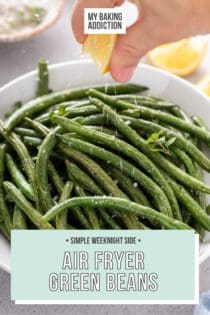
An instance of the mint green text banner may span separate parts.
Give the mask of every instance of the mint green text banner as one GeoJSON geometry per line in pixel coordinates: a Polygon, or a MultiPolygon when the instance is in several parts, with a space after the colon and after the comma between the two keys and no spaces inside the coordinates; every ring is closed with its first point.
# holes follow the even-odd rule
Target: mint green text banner
{"type": "Polygon", "coordinates": [[[193,231],[169,231],[159,230],[155,231],[123,230],[119,231],[107,230],[102,231],[86,230],[51,231],[23,231],[17,230],[12,232],[12,263],[11,294],[12,300],[47,300],[80,301],[110,301],[110,305],[114,301],[154,301],[167,301],[180,301],[187,302],[196,300],[196,267],[195,257],[199,254],[195,252],[195,235],[193,231]]]}

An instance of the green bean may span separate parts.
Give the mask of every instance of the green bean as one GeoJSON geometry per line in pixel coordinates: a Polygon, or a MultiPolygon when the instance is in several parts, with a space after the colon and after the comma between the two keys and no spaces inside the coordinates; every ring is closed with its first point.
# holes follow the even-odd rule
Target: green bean
{"type": "Polygon", "coordinates": [[[195,177],[195,167],[191,159],[186,153],[175,146],[172,146],[170,149],[178,156],[184,165],[187,171],[191,176],[195,177]]]}
{"type": "MultiPolygon", "coordinates": [[[[84,206],[83,208],[87,217],[89,222],[92,229],[100,229],[100,227],[97,215],[96,216],[95,210],[91,207],[86,207],[84,206]]],[[[87,196],[87,195],[83,189],[83,188],[76,184],[75,186],[75,190],[76,194],[80,197],[84,197],[87,196]]]]}
{"type": "Polygon", "coordinates": [[[171,102],[167,101],[160,100],[156,100],[153,98],[148,96],[134,95],[120,95],[114,98],[117,100],[120,100],[135,104],[136,105],[140,105],[151,108],[156,109],[166,110],[170,109],[169,110],[177,106],[177,105],[171,102]]]}
{"type": "Polygon", "coordinates": [[[110,197],[81,197],[69,199],[60,204],[55,206],[46,213],[43,217],[43,222],[47,222],[63,211],[67,208],[71,208],[75,206],[87,206],[97,208],[115,208],[119,210],[119,211],[123,211],[137,215],[153,221],[155,220],[163,226],[168,229],[192,229],[188,225],[184,224],[184,223],[169,217],[148,207],[142,206],[128,200],[122,198],[110,197]]]}
{"type": "Polygon", "coordinates": [[[92,105],[88,98],[86,98],[82,100],[78,100],[77,103],[76,101],[74,106],[73,104],[73,108],[77,108],[84,107],[91,105],[92,105]]]}
{"type": "Polygon", "coordinates": [[[192,124],[192,120],[190,118],[180,107],[177,106],[173,108],[172,107],[171,111],[175,116],[183,120],[184,120],[189,123],[192,124]]]}
{"type": "MultiPolygon", "coordinates": [[[[60,103],[54,105],[53,109],[55,110],[60,109],[71,107],[71,108],[83,106],[87,106],[91,104],[89,100],[85,97],[85,99],[73,101],[68,101],[60,103]]],[[[45,113],[41,113],[42,116],[45,113]]],[[[37,118],[40,116],[35,117],[37,118]]]]}
{"type": "Polygon", "coordinates": [[[181,219],[179,207],[175,197],[172,190],[165,179],[156,167],[154,163],[138,150],[137,150],[132,146],[115,137],[103,134],[100,132],[86,128],[74,122],[67,119],[56,116],[55,120],[63,129],[74,132],[81,135],[86,139],[101,144],[101,143],[109,148],[113,149],[124,154],[138,163],[138,165],[146,171],[158,185],[160,185],[162,189],[170,201],[172,207],[175,213],[177,218],[181,219]]]}
{"type": "Polygon", "coordinates": [[[106,209],[98,208],[98,210],[99,214],[103,221],[104,222],[111,228],[115,230],[117,230],[121,229],[121,228],[118,223],[117,224],[115,220],[113,220],[113,219],[106,211],[106,209]]]}
{"type": "MultiPolygon", "coordinates": [[[[103,135],[98,132],[94,131],[92,133],[83,127],[79,126],[74,122],[69,122],[65,119],[65,127],[75,131],[76,132],[91,140],[97,140],[102,143],[124,154],[130,158],[136,161],[139,165],[141,167],[148,172],[155,182],[159,184],[166,195],[170,201],[175,217],[181,220],[181,213],[177,202],[173,192],[162,175],[156,167],[154,163],[150,160],[142,153],[126,143],[118,139],[114,139],[110,137],[103,135]]],[[[57,121],[59,120],[64,127],[64,119],[60,118],[62,119],[57,119],[57,121]]],[[[112,111],[113,115],[113,120],[118,119],[116,115],[112,111]]],[[[125,127],[128,128],[128,126],[125,127]]],[[[56,117],[55,120],[56,121],[56,117]]]]}
{"type": "MultiPolygon", "coordinates": [[[[68,229],[67,214],[68,216],[68,209],[65,210],[65,211],[60,214],[59,213],[56,217],[56,229],[59,229],[64,230],[68,229]]],[[[61,203],[67,199],[70,198],[73,188],[73,183],[69,181],[67,181],[64,186],[59,200],[59,203],[61,203]]]]}
{"type": "MultiPolygon", "coordinates": [[[[88,166],[88,170],[93,177],[94,175],[94,178],[100,185],[104,190],[104,191],[117,197],[118,196],[125,197],[125,194],[122,193],[114,182],[108,174],[95,162],[89,158],[85,157],[85,155],[81,155],[80,154],[80,159],[76,159],[81,162],[81,156],[82,156],[83,161],[83,165],[87,166],[87,160],[89,164],[88,166]]],[[[75,174],[73,175],[75,179],[75,180],[79,180],[79,176],[80,178],[81,176],[80,185],[82,182],[88,184],[88,182],[91,183],[92,187],[95,189],[90,180],[88,181],[88,177],[85,178],[85,174],[74,164],[67,161],[66,160],[66,164],[70,173],[71,174],[75,174]],[[78,177],[76,177],[77,175],[78,173],[78,177]]],[[[102,193],[99,189],[97,193],[101,194],[102,193]]],[[[74,157],[71,149],[72,158],[74,159],[74,157]]],[[[86,186],[87,191],[88,190],[88,186],[86,186]]]]}
{"type": "MultiPolygon", "coordinates": [[[[200,192],[196,192],[195,195],[195,197],[199,205],[200,205],[204,212],[206,212],[206,195],[204,193],[200,192]]],[[[204,180],[204,176],[203,171],[200,166],[196,163],[195,164],[195,177],[200,180],[202,181],[204,180]]],[[[197,223],[196,222],[195,227],[197,231],[200,235],[200,239],[202,240],[204,235],[204,229],[197,223]]]]}
{"type": "Polygon", "coordinates": [[[128,99],[133,101],[134,104],[139,101],[139,102],[142,101],[150,101],[155,103],[159,101],[164,101],[164,99],[158,99],[160,100],[155,99],[151,96],[146,95],[142,95],[131,93],[133,94],[126,94],[118,95],[114,96],[113,94],[113,98],[117,100],[128,100],[128,99]]]}
{"type": "Polygon", "coordinates": [[[50,223],[46,222],[43,221],[42,216],[31,204],[22,194],[19,189],[16,188],[11,182],[5,181],[3,183],[4,188],[6,192],[13,201],[25,214],[34,225],[40,229],[53,229],[52,225],[50,223]]]}
{"type": "Polygon", "coordinates": [[[80,124],[88,126],[92,126],[96,125],[98,126],[105,125],[109,125],[109,123],[105,116],[102,114],[95,114],[97,115],[93,115],[86,117],[78,117],[74,119],[74,121],[80,124]]]}
{"type": "MultiPolygon", "coordinates": [[[[206,197],[204,193],[200,192],[196,192],[197,198],[198,198],[198,202],[203,209],[206,209],[206,197]]],[[[198,164],[195,164],[195,177],[201,181],[205,180],[204,179],[204,175],[202,170],[198,164]]]]}
{"type": "Polygon", "coordinates": [[[87,97],[86,97],[81,100],[72,101],[68,101],[66,102],[60,103],[54,106],[54,110],[55,109],[70,108],[68,107],[74,108],[78,107],[87,106],[91,105],[91,104],[87,97]]]}
{"type": "MultiPolygon", "coordinates": [[[[186,112],[182,110],[179,106],[176,107],[171,109],[171,113],[175,115],[176,117],[181,118],[181,119],[186,121],[188,123],[192,124],[193,122],[192,120],[186,112]]],[[[182,131],[182,136],[187,139],[189,139],[192,143],[196,145],[197,138],[196,137],[192,137],[187,133],[183,133],[182,131]]]]}
{"type": "Polygon", "coordinates": [[[102,107],[104,112],[105,112],[109,119],[116,128],[126,137],[138,148],[163,169],[167,172],[185,185],[189,186],[191,188],[208,193],[210,193],[210,187],[204,183],[200,181],[189,175],[174,165],[168,160],[158,152],[151,151],[151,146],[132,129],[119,117],[115,113],[111,108],[107,106],[103,103],[102,104],[97,100],[91,100],[97,104],[97,105],[102,107]]]}
{"type": "Polygon", "coordinates": [[[162,132],[162,135],[165,135],[168,140],[172,138],[176,138],[175,143],[178,148],[183,150],[187,153],[203,168],[208,171],[210,170],[210,160],[204,155],[202,151],[197,148],[191,141],[185,138],[181,135],[180,134],[152,122],[140,119],[137,119],[129,118],[125,116],[120,116],[123,120],[128,121],[129,121],[130,126],[135,129],[139,128],[144,131],[150,134],[158,132],[162,132]]]}
{"type": "Polygon", "coordinates": [[[33,201],[35,199],[33,190],[31,186],[27,181],[25,177],[15,162],[10,154],[6,154],[6,162],[7,168],[10,174],[10,175],[14,182],[21,191],[25,197],[26,197],[33,201]]]}
{"type": "Polygon", "coordinates": [[[35,121],[38,121],[46,118],[46,119],[51,117],[47,116],[53,111],[58,111],[60,115],[61,114],[65,114],[66,110],[71,109],[78,109],[82,107],[86,107],[91,105],[90,101],[86,98],[81,100],[75,101],[68,101],[56,104],[49,108],[48,108],[40,113],[40,115],[38,112],[38,115],[34,117],[35,121]]]}
{"type": "MultiPolygon", "coordinates": [[[[75,158],[75,151],[72,152],[72,148],[71,150],[67,152],[71,154],[69,155],[74,159],[78,161],[83,164],[90,173],[106,192],[113,195],[113,196],[125,198],[127,197],[117,186],[108,174],[95,162],[84,155],[80,153],[80,156],[77,152],[75,158]]],[[[67,169],[73,175],[76,180],[80,179],[80,183],[87,185],[89,181],[89,186],[91,183],[91,188],[94,188],[93,184],[90,178],[88,181],[88,176],[84,174],[75,166],[77,165],[69,164],[67,161],[67,169]]],[[[122,218],[126,226],[131,229],[136,227],[136,218],[132,217],[130,217],[126,214],[122,214],[122,218]]],[[[86,187],[87,190],[91,189],[89,187],[89,189],[86,187]]],[[[98,195],[101,195],[100,191],[98,195]]],[[[97,190],[94,191],[97,192],[97,190]]]]}
{"type": "Polygon", "coordinates": [[[75,132],[85,137],[92,141],[98,141],[98,143],[102,143],[107,146],[118,151],[123,153],[134,160],[149,173],[153,180],[157,182],[161,187],[164,191],[171,202],[174,209],[178,214],[178,218],[181,219],[180,211],[173,192],[166,181],[162,175],[151,161],[143,154],[128,144],[116,138],[114,138],[96,131],[93,131],[79,125],[75,122],[70,121],[64,118],[59,117],[55,117],[55,122],[59,123],[64,129],[75,132]]]}
{"type": "MultiPolygon", "coordinates": [[[[64,112],[64,116],[67,117],[72,118],[80,116],[88,116],[92,114],[97,114],[99,111],[95,106],[91,105],[89,106],[76,108],[68,107],[70,108],[65,108],[64,112]]],[[[51,112],[48,112],[38,117],[35,121],[46,124],[47,123],[50,121],[51,121],[51,112]]],[[[57,115],[59,115],[59,110],[54,110],[53,113],[57,115]]]]}
{"type": "Polygon", "coordinates": [[[4,175],[5,167],[5,162],[6,148],[6,144],[0,144],[0,187],[2,184],[4,175]]]}
{"type": "MultiPolygon", "coordinates": [[[[204,130],[208,131],[209,129],[208,127],[202,118],[195,116],[193,116],[192,119],[195,125],[196,125],[204,130]]],[[[207,144],[208,148],[210,145],[208,142],[207,144]]]]}
{"type": "Polygon", "coordinates": [[[47,167],[50,155],[52,151],[56,144],[56,135],[58,127],[57,129],[52,130],[46,137],[42,143],[39,149],[37,158],[35,171],[38,190],[40,201],[42,208],[43,212],[45,212],[51,208],[54,204],[53,200],[52,199],[49,187],[47,167]]]}
{"type": "Polygon", "coordinates": [[[66,164],[67,172],[70,179],[72,177],[74,181],[78,183],[87,190],[97,195],[103,195],[103,192],[99,186],[95,184],[95,183],[89,175],[88,175],[83,171],[75,164],[67,160],[66,159],[66,164]]]}
{"type": "Polygon", "coordinates": [[[33,130],[36,130],[40,137],[46,137],[50,130],[45,126],[42,124],[27,117],[26,119],[25,117],[25,121],[33,128],[35,129],[33,130]]]}
{"type": "Polygon", "coordinates": [[[21,229],[19,230],[24,230],[28,228],[27,226],[26,219],[25,215],[21,209],[19,209],[17,205],[14,206],[13,219],[13,226],[12,228],[16,230],[21,229]]]}
{"type": "MultiPolygon", "coordinates": [[[[166,136],[167,139],[176,138],[175,143],[178,148],[183,150],[188,154],[203,168],[209,171],[210,167],[210,163],[209,159],[205,156],[201,150],[195,146],[195,139],[187,139],[180,134],[156,124],[148,121],[146,121],[139,119],[132,119],[134,118],[130,119],[129,118],[130,124],[134,129],[140,128],[146,132],[150,134],[154,132],[162,132],[162,135],[166,136]]],[[[129,119],[125,116],[121,116],[121,117],[125,120],[129,119]]]]}
{"type": "MultiPolygon", "coordinates": [[[[71,162],[67,161],[66,160],[66,165],[68,174],[73,177],[74,180],[87,190],[96,195],[104,195],[104,194],[100,187],[94,182],[92,178],[83,171],[75,164],[71,162]]],[[[68,148],[66,148],[62,145],[59,145],[59,147],[65,154],[79,162],[91,173],[98,170],[98,166],[83,154],[81,153],[68,148]]],[[[118,224],[112,219],[108,213],[106,213],[105,209],[99,209],[99,212],[101,216],[109,226],[115,229],[116,229],[120,228],[118,224]]]]}
{"type": "Polygon", "coordinates": [[[16,127],[14,131],[16,131],[14,132],[21,136],[23,136],[36,137],[40,135],[35,131],[34,130],[23,127],[17,127],[17,129],[16,127]]]}
{"type": "Polygon", "coordinates": [[[135,202],[143,205],[149,207],[151,207],[151,205],[148,199],[140,188],[135,186],[135,184],[139,185],[138,184],[134,182],[117,169],[106,165],[105,167],[110,173],[113,178],[118,182],[121,187],[125,192],[131,199],[131,200],[135,202]]]}
{"type": "Polygon", "coordinates": [[[205,130],[209,130],[208,126],[206,124],[202,118],[195,116],[193,116],[192,119],[195,124],[201,128],[205,130]]]}
{"type": "MultiPolygon", "coordinates": [[[[148,207],[151,207],[151,205],[149,201],[145,195],[139,187],[137,189],[136,184],[138,187],[138,183],[132,182],[132,180],[131,179],[127,177],[117,169],[109,166],[108,165],[104,165],[105,169],[109,171],[112,176],[119,185],[122,188],[129,198],[130,200],[148,207]]],[[[139,221],[138,228],[141,229],[149,229],[146,225],[139,221]]]]}
{"type": "Polygon", "coordinates": [[[109,128],[108,128],[101,126],[87,126],[88,128],[99,131],[102,133],[108,134],[109,135],[116,136],[118,138],[122,138],[122,134],[121,136],[120,134],[117,130],[109,128]]]}
{"type": "MultiPolygon", "coordinates": [[[[119,117],[125,121],[129,123],[130,127],[135,129],[139,129],[149,134],[161,132],[168,140],[174,137],[176,138],[175,144],[181,149],[185,151],[203,168],[208,171],[210,170],[210,161],[191,141],[186,139],[181,135],[160,125],[156,124],[152,122],[140,119],[135,119],[131,117],[120,115],[119,117]]],[[[104,114],[95,115],[84,118],[78,119],[78,122],[85,125],[94,125],[98,124],[101,125],[105,125],[109,122],[108,118],[103,115],[104,114]]]]}
{"type": "Polygon", "coordinates": [[[38,75],[39,73],[38,83],[37,96],[42,96],[49,93],[48,80],[49,82],[48,73],[48,65],[45,59],[41,58],[38,65],[38,75]]]}
{"type": "Polygon", "coordinates": [[[77,206],[76,206],[72,208],[72,212],[75,218],[79,224],[80,224],[81,228],[87,229],[91,229],[91,226],[85,215],[83,213],[81,208],[77,206]]]}
{"type": "Polygon", "coordinates": [[[188,133],[193,136],[197,137],[197,138],[202,140],[208,144],[210,143],[210,132],[194,125],[191,123],[184,121],[184,120],[158,110],[156,111],[142,106],[140,110],[140,107],[138,110],[136,109],[132,112],[128,110],[125,110],[121,112],[124,114],[131,115],[131,118],[132,117],[134,113],[135,118],[137,118],[141,117],[149,119],[157,119],[161,122],[163,122],[172,126],[180,130],[188,133]]]}
{"type": "MultiPolygon", "coordinates": [[[[155,110],[138,105],[136,105],[129,103],[121,101],[117,101],[115,100],[110,96],[104,94],[99,91],[93,90],[95,89],[91,89],[88,93],[89,96],[95,97],[116,108],[123,109],[133,109],[133,112],[137,115],[136,118],[140,117],[152,119],[157,119],[162,122],[169,124],[190,134],[197,137],[202,140],[206,142],[210,142],[210,131],[203,130],[203,129],[174,116],[170,114],[163,112],[159,110],[155,110]]],[[[126,111],[127,114],[129,114],[129,111],[126,111]]]]}
{"type": "Polygon", "coordinates": [[[13,132],[9,133],[10,134],[5,133],[2,127],[0,125],[0,130],[2,134],[5,138],[7,142],[11,145],[16,152],[19,158],[22,162],[22,165],[28,177],[30,182],[33,182],[34,178],[34,174],[33,169],[34,171],[34,165],[29,153],[27,149],[23,143],[18,135],[13,132]]]}
{"type": "MultiPolygon", "coordinates": [[[[110,95],[127,94],[138,93],[148,90],[148,87],[136,84],[130,83],[126,83],[124,84],[110,84],[99,86],[96,87],[96,90],[104,93],[110,95]]],[[[88,87],[88,90],[92,88],[93,87],[88,87]]],[[[84,95],[87,96],[87,94],[84,95]]]]}
{"type": "MultiPolygon", "coordinates": [[[[78,220],[84,228],[89,229],[91,228],[90,222],[88,221],[82,212],[82,210],[78,207],[74,207],[72,210],[72,211],[74,215],[78,220]]],[[[70,180],[74,179],[74,176],[72,174],[72,168],[73,168],[70,162],[67,159],[65,162],[66,164],[68,176],[70,180]]],[[[81,171],[79,169],[76,169],[80,171],[79,176],[80,178],[81,176],[81,171]]],[[[83,177],[86,177],[83,175],[82,173],[83,177]]],[[[75,170],[75,166],[74,168],[75,170]]]]}
{"type": "Polygon", "coordinates": [[[18,135],[13,132],[11,132],[8,134],[4,132],[0,123],[0,131],[3,135],[7,141],[13,148],[17,154],[21,162],[23,169],[24,169],[33,190],[35,198],[36,206],[39,210],[38,194],[35,177],[35,166],[27,148],[18,135]]]}
{"type": "Polygon", "coordinates": [[[65,117],[73,118],[79,116],[88,116],[92,114],[96,114],[100,112],[99,111],[94,105],[90,105],[88,106],[84,106],[71,109],[73,108],[67,108],[65,112],[65,117]]]}
{"type": "Polygon", "coordinates": [[[23,141],[26,146],[36,147],[40,146],[43,140],[39,138],[35,137],[33,137],[25,136],[24,138],[23,136],[23,141]]]}
{"type": "MultiPolygon", "coordinates": [[[[7,120],[4,125],[4,127],[7,131],[11,131],[15,127],[22,122],[25,117],[30,117],[46,109],[64,101],[80,99],[87,96],[86,94],[90,87],[80,88],[67,90],[65,91],[57,92],[42,96],[30,101],[24,105],[19,109],[12,114],[7,120]]],[[[123,94],[128,93],[139,92],[145,89],[144,87],[133,84],[123,84],[119,85],[99,86],[93,87],[96,89],[104,92],[108,94],[123,94]]]]}
{"type": "Polygon", "coordinates": [[[128,162],[116,155],[106,150],[89,143],[76,139],[58,135],[60,141],[68,146],[77,150],[81,151],[105,161],[112,165],[116,167],[139,183],[154,199],[159,210],[162,212],[167,214],[170,213],[170,206],[167,198],[158,185],[154,183],[151,179],[138,169],[128,162]]]}
{"type": "MultiPolygon", "coordinates": [[[[120,116],[124,121],[128,121],[131,127],[135,129],[140,129],[144,131],[149,134],[161,132],[169,139],[176,137],[176,139],[175,144],[181,149],[185,151],[205,169],[209,170],[210,165],[209,160],[199,149],[192,144],[192,142],[186,139],[182,136],[177,133],[176,133],[161,126],[152,122],[139,119],[129,118],[125,116],[120,116]]],[[[103,124],[109,120],[103,115],[96,115],[85,118],[83,121],[79,122],[90,125],[98,123],[103,124]]],[[[176,176],[175,174],[173,168],[171,173],[177,177],[177,180],[179,175],[176,176]]],[[[157,156],[159,154],[155,153],[153,153],[157,156]]],[[[162,157],[161,159],[163,163],[164,162],[162,157]]],[[[156,161],[155,157],[154,159],[154,163],[156,161]]],[[[161,165],[161,162],[157,164],[161,165]]],[[[173,166],[170,166],[170,170],[171,168],[173,166]]],[[[189,182],[189,177],[187,179],[189,182]]],[[[190,182],[189,185],[190,187],[190,182]]]]}
{"type": "Polygon", "coordinates": [[[4,226],[3,229],[4,229],[5,226],[6,232],[9,236],[10,235],[10,231],[12,227],[12,221],[11,216],[8,209],[4,194],[3,188],[3,184],[5,169],[5,156],[6,146],[5,144],[1,144],[0,147],[0,217],[1,219],[2,217],[4,226]]]}
{"type": "Polygon", "coordinates": [[[210,231],[210,217],[208,217],[201,207],[194,199],[185,189],[185,188],[178,184],[166,175],[167,177],[167,179],[175,192],[176,195],[178,199],[185,207],[196,221],[205,229],[209,231],[210,231]]]}
{"type": "Polygon", "coordinates": [[[55,167],[51,161],[48,161],[48,172],[52,182],[53,182],[53,183],[59,194],[61,194],[64,188],[64,183],[61,177],[58,173],[55,167]]]}

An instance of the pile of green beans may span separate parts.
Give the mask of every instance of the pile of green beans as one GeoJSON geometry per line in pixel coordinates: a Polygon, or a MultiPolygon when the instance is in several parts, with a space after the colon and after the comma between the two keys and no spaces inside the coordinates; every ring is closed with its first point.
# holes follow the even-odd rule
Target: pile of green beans
{"type": "Polygon", "coordinates": [[[166,100],[149,95],[148,88],[134,84],[110,84],[99,86],[85,87],[56,92],[51,91],[48,84],[48,63],[43,59],[39,62],[37,95],[34,99],[14,109],[0,125],[0,231],[9,240],[11,229],[181,229],[193,229],[203,237],[205,231],[210,231],[210,218],[205,196],[210,193],[210,187],[203,181],[203,170],[210,172],[210,160],[201,148],[210,146],[210,131],[203,120],[198,117],[189,117],[178,105],[166,100]]]}

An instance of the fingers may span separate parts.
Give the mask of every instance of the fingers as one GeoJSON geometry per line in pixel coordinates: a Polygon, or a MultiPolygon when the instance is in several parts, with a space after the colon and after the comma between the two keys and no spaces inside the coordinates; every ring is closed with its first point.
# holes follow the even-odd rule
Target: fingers
{"type": "Polygon", "coordinates": [[[84,15],[82,7],[82,1],[76,1],[74,4],[71,19],[71,23],[73,32],[76,39],[79,43],[83,43],[85,39],[84,31],[84,15]]]}
{"type": "Polygon", "coordinates": [[[101,1],[95,0],[77,0],[74,5],[71,20],[72,25],[72,29],[74,33],[76,39],[79,43],[83,43],[85,39],[84,28],[84,8],[110,8],[121,5],[124,1],[125,0],[105,0],[101,1]]]}
{"type": "Polygon", "coordinates": [[[144,18],[144,12],[138,3],[140,13],[140,17],[138,21],[131,27],[127,29],[127,34],[119,36],[113,52],[110,67],[110,71],[112,76],[116,81],[123,82],[129,81],[133,75],[134,71],[140,60],[151,47],[153,46],[148,33],[147,35],[147,29],[146,24],[144,18]]]}
{"type": "Polygon", "coordinates": [[[118,37],[112,56],[110,67],[110,71],[113,78],[117,81],[121,82],[125,82],[130,80],[137,65],[141,57],[145,53],[141,42],[139,44],[139,27],[138,23],[134,26],[133,26],[128,30],[126,35],[122,35],[118,37]]]}

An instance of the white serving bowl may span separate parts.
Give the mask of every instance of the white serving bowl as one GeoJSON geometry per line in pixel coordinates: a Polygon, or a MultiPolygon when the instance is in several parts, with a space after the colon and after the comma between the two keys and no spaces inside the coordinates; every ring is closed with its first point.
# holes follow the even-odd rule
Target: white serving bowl
{"type": "MultiPolygon", "coordinates": [[[[147,65],[140,65],[137,69],[133,78],[132,82],[148,86],[150,89],[149,93],[156,96],[160,96],[179,104],[189,115],[198,115],[204,119],[208,126],[210,126],[210,100],[189,83],[175,76],[163,71],[147,65]]],[[[113,81],[109,75],[101,76],[92,62],[88,60],[81,60],[54,65],[50,67],[50,86],[54,91],[94,84],[109,83],[113,81]]],[[[0,98],[1,102],[0,109],[0,118],[3,118],[4,114],[10,109],[13,103],[20,100],[26,102],[34,97],[37,85],[37,71],[34,71],[14,80],[0,89],[0,98]]],[[[0,235],[0,266],[7,271],[10,271],[10,247],[8,242],[0,235]]],[[[210,255],[210,233],[207,233],[204,242],[200,244],[199,260],[201,264],[210,255]]],[[[206,173],[205,178],[206,183],[210,184],[210,175],[206,173]]],[[[209,196],[207,201],[210,201],[209,196]]]]}
{"type": "Polygon", "coordinates": [[[32,28],[23,29],[19,30],[14,30],[13,32],[6,34],[0,34],[0,42],[11,42],[22,41],[30,38],[35,36],[49,28],[49,27],[55,23],[60,16],[64,7],[65,1],[66,0],[50,0],[49,5],[47,8],[47,13],[45,17],[42,22],[38,25],[32,28]]]}

